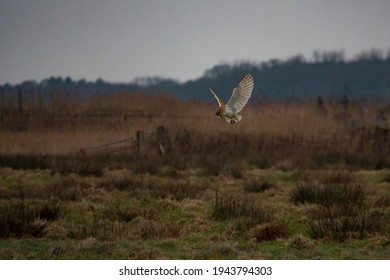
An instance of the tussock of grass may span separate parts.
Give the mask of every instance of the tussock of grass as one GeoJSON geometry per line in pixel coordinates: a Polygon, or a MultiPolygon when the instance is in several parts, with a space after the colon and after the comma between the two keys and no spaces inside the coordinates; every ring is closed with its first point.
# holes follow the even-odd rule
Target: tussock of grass
{"type": "Polygon", "coordinates": [[[134,205],[130,203],[130,204],[126,206],[124,205],[115,205],[105,208],[103,212],[103,216],[110,220],[115,221],[127,223],[131,221],[140,215],[141,210],[139,206],[138,205],[134,205]]]}
{"type": "Polygon", "coordinates": [[[288,246],[295,249],[301,250],[306,249],[310,249],[314,247],[315,245],[314,241],[311,239],[301,234],[299,234],[292,236],[288,241],[288,246]]]}
{"type": "Polygon", "coordinates": [[[28,235],[39,238],[44,236],[45,235],[45,231],[48,227],[48,222],[44,220],[38,219],[37,219],[29,223],[25,229],[25,232],[29,234],[28,235]]]}
{"type": "Polygon", "coordinates": [[[375,197],[375,198],[372,204],[374,206],[372,207],[386,208],[390,207],[390,194],[385,194],[378,197],[375,197]]]}
{"type": "Polygon", "coordinates": [[[48,184],[45,188],[43,192],[46,195],[50,197],[57,197],[64,201],[77,201],[81,199],[85,193],[86,190],[92,187],[90,184],[83,182],[78,181],[72,178],[65,177],[55,182],[48,184]]]}
{"type": "Polygon", "coordinates": [[[46,228],[48,227],[50,221],[56,220],[59,216],[60,206],[61,208],[61,202],[57,200],[45,200],[36,202],[27,200],[12,199],[4,201],[0,205],[0,238],[8,238],[12,237],[17,238],[21,238],[27,236],[42,237],[46,228]]]}
{"type": "Polygon", "coordinates": [[[82,223],[70,223],[66,224],[67,236],[69,238],[79,240],[83,240],[92,237],[102,241],[113,240],[117,239],[119,237],[123,237],[126,233],[124,226],[121,223],[104,219],[98,220],[87,220],[82,223]]]}
{"type": "Polygon", "coordinates": [[[390,183],[390,173],[388,174],[386,174],[382,181],[385,182],[386,182],[390,183]]]}
{"type": "Polygon", "coordinates": [[[287,225],[283,220],[275,219],[271,221],[260,225],[257,225],[249,230],[249,238],[251,239],[255,239],[257,242],[275,240],[278,238],[280,238],[288,236],[288,232],[287,225]]]}
{"type": "Polygon", "coordinates": [[[290,194],[291,200],[296,203],[304,203],[315,204],[307,210],[307,223],[310,229],[313,238],[327,238],[339,241],[342,241],[348,238],[365,238],[368,234],[375,233],[381,233],[384,229],[385,215],[385,211],[379,208],[371,209],[367,208],[367,187],[355,180],[351,173],[339,172],[333,172],[325,174],[317,180],[307,179],[297,184],[290,194]]]}
{"type": "Polygon", "coordinates": [[[159,220],[161,213],[164,209],[163,204],[160,204],[155,201],[152,203],[142,203],[138,200],[132,199],[125,204],[118,201],[108,206],[103,208],[102,213],[102,217],[108,220],[128,223],[138,217],[141,217],[146,219],[155,220],[159,220]]]}
{"type": "Polygon", "coordinates": [[[124,177],[120,178],[110,178],[100,183],[99,186],[104,187],[110,190],[116,189],[129,192],[138,197],[148,197],[152,198],[157,199],[169,198],[177,200],[182,200],[185,198],[195,199],[200,198],[207,188],[207,185],[201,185],[193,183],[187,180],[170,181],[160,180],[143,180],[139,178],[135,177],[124,177]]]}
{"type": "Polygon", "coordinates": [[[64,226],[67,238],[78,240],[82,240],[88,238],[96,238],[97,240],[106,241],[131,238],[154,239],[177,238],[183,230],[183,220],[170,218],[168,214],[175,211],[178,207],[172,201],[157,199],[136,199],[134,198],[126,201],[122,200],[114,201],[110,204],[100,208],[94,209],[89,213],[78,218],[72,222],[67,222],[64,226]]]}
{"type": "Polygon", "coordinates": [[[213,213],[214,218],[218,220],[233,220],[232,229],[233,231],[246,232],[249,239],[254,239],[258,242],[269,240],[274,240],[288,235],[288,228],[286,222],[282,219],[272,214],[270,210],[263,206],[261,202],[253,197],[234,194],[232,193],[221,193],[217,192],[216,195],[213,213]]]}
{"type": "Polygon", "coordinates": [[[127,248],[127,258],[134,260],[154,260],[161,259],[162,255],[159,249],[158,248],[142,245],[142,244],[138,242],[134,244],[132,244],[128,247],[127,248]]]}
{"type": "Polygon", "coordinates": [[[42,219],[50,221],[57,220],[59,216],[60,209],[62,204],[62,201],[56,198],[57,199],[50,199],[45,201],[40,205],[38,209],[39,219],[42,219]]]}
{"type": "Polygon", "coordinates": [[[368,234],[377,233],[382,233],[384,229],[385,213],[378,209],[369,210],[364,206],[341,205],[337,206],[318,206],[311,210],[308,214],[309,221],[308,222],[311,232],[313,238],[327,238],[339,241],[343,241],[349,238],[355,238],[364,239],[368,234]]]}
{"type": "Polygon", "coordinates": [[[155,220],[140,218],[137,222],[137,234],[140,238],[145,239],[152,239],[156,238],[160,239],[171,238],[178,238],[183,228],[183,223],[179,221],[173,221],[165,220],[161,219],[155,220]]]}
{"type": "Polygon", "coordinates": [[[260,201],[253,198],[249,196],[238,195],[234,193],[225,193],[216,191],[215,202],[213,212],[213,217],[220,220],[226,220],[235,218],[244,217],[250,219],[254,223],[261,223],[266,222],[270,220],[270,216],[269,211],[266,210],[260,201]]]}
{"type": "Polygon", "coordinates": [[[247,166],[243,163],[234,163],[236,164],[231,164],[226,167],[226,171],[223,171],[227,174],[231,176],[235,179],[241,179],[245,177],[245,172],[247,168],[247,166]]]}
{"type": "Polygon", "coordinates": [[[151,196],[155,198],[172,198],[176,200],[182,200],[186,198],[193,199],[197,199],[201,197],[207,187],[206,185],[200,185],[188,182],[189,181],[180,182],[156,183],[152,184],[149,188],[151,196]]]}
{"type": "Polygon", "coordinates": [[[342,203],[360,203],[365,200],[366,196],[366,191],[364,186],[359,184],[353,185],[322,185],[312,184],[308,185],[304,184],[298,184],[291,194],[293,201],[297,203],[315,203],[323,205],[335,204],[342,203]]]}
{"type": "Polygon", "coordinates": [[[145,180],[142,180],[138,178],[128,176],[124,176],[122,177],[110,177],[106,179],[105,179],[99,183],[99,187],[103,187],[109,190],[117,189],[118,190],[131,192],[136,190],[140,188],[147,188],[148,184],[145,180]]]}
{"type": "Polygon", "coordinates": [[[255,179],[249,180],[244,183],[244,191],[247,192],[253,192],[257,193],[259,192],[263,192],[267,190],[275,187],[275,185],[271,182],[263,178],[258,178],[260,179],[255,179]]]}
{"type": "Polygon", "coordinates": [[[356,182],[352,179],[350,174],[343,175],[337,171],[317,180],[310,178],[296,184],[295,188],[291,191],[290,196],[291,200],[295,203],[314,203],[324,205],[346,203],[354,203],[358,204],[363,202],[366,198],[367,194],[366,186],[361,183],[356,182]]]}

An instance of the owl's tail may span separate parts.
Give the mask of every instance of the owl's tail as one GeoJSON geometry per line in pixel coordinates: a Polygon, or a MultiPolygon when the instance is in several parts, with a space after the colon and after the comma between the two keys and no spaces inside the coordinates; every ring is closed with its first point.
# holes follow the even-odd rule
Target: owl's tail
{"type": "Polygon", "coordinates": [[[227,122],[233,124],[239,122],[241,120],[242,116],[238,114],[235,114],[231,117],[229,117],[225,116],[226,123],[227,122]]]}
{"type": "Polygon", "coordinates": [[[242,116],[238,114],[234,114],[233,119],[236,121],[234,122],[239,122],[242,118],[242,116]]]}

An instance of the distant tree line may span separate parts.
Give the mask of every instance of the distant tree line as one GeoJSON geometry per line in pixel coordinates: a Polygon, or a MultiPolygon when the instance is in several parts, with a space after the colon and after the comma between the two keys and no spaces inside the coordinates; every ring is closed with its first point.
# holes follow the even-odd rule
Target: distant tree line
{"type": "Polygon", "coordinates": [[[254,76],[255,82],[254,94],[255,98],[277,100],[304,100],[318,98],[340,98],[344,96],[357,99],[384,100],[388,101],[390,96],[390,50],[386,55],[382,50],[373,49],[361,53],[354,58],[347,60],[343,51],[314,51],[312,56],[309,60],[302,55],[295,55],[285,60],[273,59],[262,63],[240,62],[231,64],[223,63],[206,70],[202,77],[182,83],[174,80],[160,77],[145,77],[137,78],[128,83],[109,83],[100,78],[95,81],[73,80],[69,77],[50,77],[39,82],[33,81],[28,81],[15,85],[5,84],[0,86],[0,108],[6,108],[11,104],[22,110],[24,105],[30,103],[41,105],[54,98],[58,94],[75,98],[85,98],[94,94],[105,94],[121,92],[129,93],[142,91],[160,93],[171,93],[182,99],[205,100],[210,101],[214,99],[208,91],[208,87],[212,87],[222,98],[226,99],[230,96],[232,89],[246,73],[250,73],[254,76]]]}
{"type": "Polygon", "coordinates": [[[390,98],[390,51],[386,56],[382,51],[375,49],[363,52],[350,60],[346,60],[343,51],[314,51],[312,59],[307,59],[301,55],[296,55],[284,60],[273,59],[259,64],[251,63],[221,64],[205,71],[204,76],[196,80],[188,82],[183,85],[184,89],[181,93],[193,98],[203,99],[203,94],[208,85],[214,87],[225,99],[229,97],[232,89],[245,73],[251,73],[255,79],[255,86],[254,90],[255,96],[265,99],[288,99],[303,100],[315,98],[319,96],[330,98],[339,98],[345,95],[351,98],[381,100],[390,98]]]}

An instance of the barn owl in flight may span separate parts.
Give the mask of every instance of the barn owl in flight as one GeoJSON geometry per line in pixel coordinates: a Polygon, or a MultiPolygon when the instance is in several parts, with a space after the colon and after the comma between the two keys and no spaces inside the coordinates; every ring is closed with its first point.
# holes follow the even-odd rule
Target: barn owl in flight
{"type": "Polygon", "coordinates": [[[242,116],[238,114],[243,108],[246,104],[250,97],[253,91],[254,83],[252,75],[247,74],[233,90],[232,95],[226,105],[211,88],[209,88],[211,92],[218,101],[219,107],[216,112],[217,116],[222,119],[223,118],[228,122],[233,124],[241,120],[242,116]]]}

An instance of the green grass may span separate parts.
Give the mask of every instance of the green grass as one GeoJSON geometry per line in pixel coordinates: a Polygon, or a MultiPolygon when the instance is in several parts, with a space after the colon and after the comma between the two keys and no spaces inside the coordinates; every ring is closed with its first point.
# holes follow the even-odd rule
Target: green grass
{"type": "MultiPolygon", "coordinates": [[[[252,168],[242,173],[245,177],[238,176],[242,170],[234,175],[232,170],[214,175],[210,174],[206,176],[203,169],[181,169],[174,172],[175,176],[167,176],[165,171],[153,174],[133,172],[126,168],[103,169],[101,174],[84,174],[78,170],[67,173],[53,172],[48,169],[0,169],[0,197],[2,205],[18,206],[28,212],[16,212],[28,226],[38,218],[45,224],[41,233],[35,236],[28,232],[0,237],[0,259],[388,259],[390,255],[390,239],[387,233],[390,228],[389,206],[386,199],[377,200],[390,194],[386,171],[364,171],[352,172],[351,176],[366,186],[364,203],[376,203],[375,207],[381,211],[382,230],[360,236],[347,233],[342,240],[333,240],[329,234],[314,237],[311,233],[308,213],[315,203],[298,204],[291,201],[291,193],[303,180],[302,172],[252,168]],[[28,196],[21,201],[21,192],[28,196]],[[216,199],[216,189],[220,195],[216,199]]],[[[304,171],[319,178],[336,178],[331,171],[310,171],[304,171]]],[[[5,213],[3,207],[0,214],[0,221],[6,221],[5,213]]]]}

